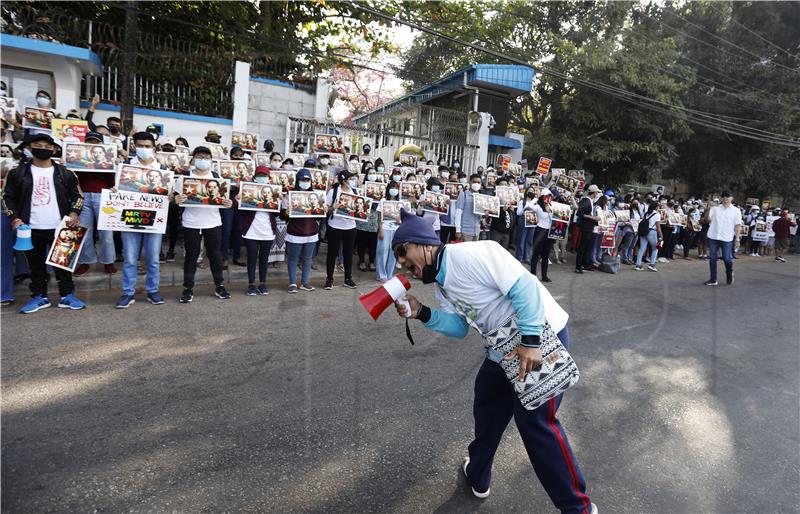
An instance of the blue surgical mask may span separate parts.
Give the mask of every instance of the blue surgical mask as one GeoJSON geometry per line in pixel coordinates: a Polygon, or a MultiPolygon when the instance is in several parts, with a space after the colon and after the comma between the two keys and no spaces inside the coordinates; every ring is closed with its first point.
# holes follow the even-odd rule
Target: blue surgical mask
{"type": "Polygon", "coordinates": [[[357,179],[353,178],[351,178],[348,182],[349,186],[354,189],[357,188],[358,184],[358,183],[357,179]]]}
{"type": "Polygon", "coordinates": [[[263,175],[258,175],[260,176],[255,177],[255,182],[260,183],[269,183],[269,181],[268,177],[263,175]]]}
{"type": "Polygon", "coordinates": [[[392,180],[396,181],[400,181],[401,180],[401,176],[399,175],[393,175],[392,178],[392,180]]]}
{"type": "Polygon", "coordinates": [[[441,187],[436,185],[431,187],[431,191],[435,192],[439,192],[441,187]]]}
{"type": "Polygon", "coordinates": [[[33,157],[32,153],[27,147],[23,149],[23,153],[24,155],[27,159],[32,159],[33,157]]]}
{"type": "Polygon", "coordinates": [[[154,155],[153,148],[136,148],[136,155],[139,160],[151,160],[154,155]]]}
{"type": "Polygon", "coordinates": [[[50,106],[50,99],[44,96],[40,96],[36,98],[37,104],[41,107],[45,108],[50,106]]]}
{"type": "Polygon", "coordinates": [[[391,188],[393,189],[389,189],[389,192],[390,196],[395,197],[397,197],[399,194],[399,190],[395,188],[391,188]]]}
{"type": "Polygon", "coordinates": [[[375,181],[377,177],[378,176],[374,174],[370,174],[368,175],[367,176],[367,180],[373,182],[371,181],[375,181]]]}
{"type": "Polygon", "coordinates": [[[210,159],[195,159],[195,168],[202,171],[206,171],[210,169],[212,164],[212,160],[210,159]]]}
{"type": "Polygon", "coordinates": [[[377,168],[377,172],[379,173],[383,173],[385,171],[385,167],[383,166],[378,166],[377,168]]]}
{"type": "Polygon", "coordinates": [[[311,182],[309,181],[302,181],[298,182],[298,185],[301,190],[307,190],[311,188],[311,182]]]}

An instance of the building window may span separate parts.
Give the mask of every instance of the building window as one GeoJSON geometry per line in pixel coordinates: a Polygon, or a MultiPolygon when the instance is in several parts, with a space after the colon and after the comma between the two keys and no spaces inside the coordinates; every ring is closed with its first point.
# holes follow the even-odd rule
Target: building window
{"type": "Polygon", "coordinates": [[[36,96],[37,91],[42,90],[48,92],[53,100],[54,108],[57,107],[53,77],[51,73],[13,67],[8,67],[4,66],[0,71],[0,76],[2,80],[8,87],[8,96],[17,99],[20,110],[24,112],[24,107],[28,106],[37,107],[36,96]]]}

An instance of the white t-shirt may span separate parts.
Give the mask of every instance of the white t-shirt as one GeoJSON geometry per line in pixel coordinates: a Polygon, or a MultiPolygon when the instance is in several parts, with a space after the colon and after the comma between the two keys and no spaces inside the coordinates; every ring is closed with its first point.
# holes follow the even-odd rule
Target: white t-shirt
{"type": "Polygon", "coordinates": [[[33,178],[33,187],[31,195],[31,206],[29,224],[32,229],[45,230],[57,229],[62,219],[57,201],[54,180],[54,167],[45,168],[41,168],[31,165],[31,170],[33,178]]]}
{"type": "Polygon", "coordinates": [[[552,217],[551,213],[546,211],[542,207],[536,202],[531,204],[534,206],[529,210],[533,210],[536,214],[537,218],[537,227],[545,229],[550,229],[551,227],[552,217]]]}
{"type": "Polygon", "coordinates": [[[730,242],[734,240],[736,231],[736,226],[742,224],[742,217],[740,209],[732,205],[728,208],[723,205],[719,205],[711,208],[710,215],[710,223],[707,235],[708,239],[712,239],[725,242],[730,242]]]}
{"type": "MultiPolygon", "coordinates": [[[[495,241],[487,241],[466,242],[447,246],[445,252],[445,279],[444,288],[449,298],[460,304],[462,310],[468,313],[473,312],[470,316],[484,332],[493,330],[514,312],[513,304],[506,295],[520,277],[530,272],[506,250],[495,241]]],[[[549,292],[537,279],[533,276],[544,304],[545,316],[556,334],[567,325],[568,315],[558,304],[549,292]]],[[[457,312],[450,302],[443,296],[437,284],[436,294],[443,312],[457,312]]]]}
{"type": "MultiPolygon", "coordinates": [[[[183,228],[198,229],[209,229],[222,225],[221,218],[219,212],[219,208],[207,207],[188,206],[184,208],[181,219],[183,228]]],[[[200,175],[193,172],[188,176],[203,178],[214,178],[211,173],[200,175]]]]}
{"type": "MultiPolygon", "coordinates": [[[[356,223],[354,220],[338,217],[334,214],[328,221],[328,226],[340,230],[350,230],[356,228],[356,223]]],[[[333,189],[330,189],[327,193],[327,205],[333,205],[335,202],[333,196],[333,189]]],[[[342,191],[341,185],[337,189],[335,201],[337,201],[342,191]]]]}
{"type": "Polygon", "coordinates": [[[647,219],[650,229],[655,229],[657,224],[661,221],[661,216],[658,211],[654,211],[650,214],[645,214],[642,219],[647,219]]]}
{"type": "Polygon", "coordinates": [[[265,241],[270,240],[274,240],[275,236],[272,227],[270,219],[270,214],[262,211],[257,211],[255,216],[246,234],[243,235],[243,238],[253,240],[265,241]]]}

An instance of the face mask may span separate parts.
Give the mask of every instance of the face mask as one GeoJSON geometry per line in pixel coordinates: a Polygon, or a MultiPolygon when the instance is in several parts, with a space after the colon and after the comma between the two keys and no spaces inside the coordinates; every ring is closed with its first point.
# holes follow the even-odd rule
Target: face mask
{"type": "Polygon", "coordinates": [[[432,264],[424,264],[422,271],[422,282],[425,284],[429,284],[435,282],[437,272],[436,271],[436,267],[432,264]]]}
{"type": "Polygon", "coordinates": [[[460,163],[456,162],[453,164],[453,168],[455,169],[459,169],[460,167],[460,163]]]}
{"type": "Polygon", "coordinates": [[[349,166],[352,168],[358,167],[359,163],[358,161],[349,161],[349,166]]]}
{"type": "Polygon", "coordinates": [[[311,185],[311,182],[309,181],[302,181],[298,182],[298,186],[299,186],[301,190],[305,190],[310,189],[311,185]]]}
{"type": "Polygon", "coordinates": [[[533,199],[535,196],[533,192],[529,192],[528,191],[527,196],[529,199],[533,199]]]}
{"type": "Polygon", "coordinates": [[[293,169],[293,165],[291,164],[285,164],[284,166],[283,164],[283,169],[288,171],[293,169]]]}
{"type": "Polygon", "coordinates": [[[389,189],[389,195],[393,197],[397,197],[399,195],[399,191],[400,190],[392,188],[394,189],[389,189]]]}
{"type": "Polygon", "coordinates": [[[270,163],[270,167],[271,169],[276,170],[280,169],[281,165],[281,161],[271,161],[270,163]]]}
{"type": "Polygon", "coordinates": [[[304,153],[304,147],[302,146],[300,146],[296,148],[296,152],[299,153],[304,153]]]}
{"type": "Polygon", "coordinates": [[[41,148],[33,148],[31,151],[33,157],[40,160],[46,160],[51,158],[54,154],[53,150],[41,148]]]}
{"type": "Polygon", "coordinates": [[[401,180],[401,176],[399,175],[393,175],[392,178],[394,181],[399,181],[401,180]]]}
{"type": "Polygon", "coordinates": [[[470,186],[471,190],[475,192],[479,191],[481,187],[481,184],[477,183],[472,183],[470,186]]]}
{"type": "Polygon", "coordinates": [[[120,127],[116,126],[109,126],[109,131],[113,134],[118,134],[120,131],[120,127]]]}
{"type": "Polygon", "coordinates": [[[350,179],[348,182],[349,186],[354,189],[358,186],[358,182],[357,179],[350,179]]]}
{"type": "Polygon", "coordinates": [[[210,169],[212,164],[212,160],[210,159],[196,159],[195,161],[195,165],[196,169],[203,171],[206,171],[210,169]]]}
{"type": "Polygon", "coordinates": [[[460,180],[459,178],[459,183],[463,184],[464,185],[468,184],[467,183],[467,179],[465,178],[461,178],[460,180]]]}
{"type": "Polygon", "coordinates": [[[136,154],[138,159],[148,161],[146,160],[151,160],[153,157],[153,149],[149,148],[136,148],[136,154]]]}
{"type": "Polygon", "coordinates": [[[213,138],[207,138],[207,141],[212,143],[219,144],[220,142],[220,138],[215,138],[211,137],[213,138]]]}
{"type": "Polygon", "coordinates": [[[431,189],[434,192],[439,192],[440,190],[440,186],[432,186],[431,189]]]}
{"type": "Polygon", "coordinates": [[[368,175],[367,176],[367,180],[370,181],[375,181],[377,177],[375,174],[370,174],[368,175]]]}
{"type": "Polygon", "coordinates": [[[385,167],[381,166],[378,166],[377,169],[378,173],[383,173],[385,171],[385,167]]]}
{"type": "Polygon", "coordinates": [[[40,96],[36,98],[37,104],[41,107],[48,107],[50,104],[50,99],[46,97],[42,96],[40,96]]]}
{"type": "Polygon", "coordinates": [[[330,161],[326,158],[324,158],[320,160],[320,163],[323,165],[328,165],[330,161]]]}
{"type": "Polygon", "coordinates": [[[255,182],[260,183],[269,183],[268,177],[266,176],[261,175],[256,177],[255,178],[255,182]]]}
{"type": "Polygon", "coordinates": [[[23,151],[24,156],[28,159],[32,159],[33,156],[31,152],[28,148],[24,148],[23,151]]]}
{"type": "Polygon", "coordinates": [[[7,91],[5,89],[1,89],[3,90],[0,90],[0,97],[6,97],[7,95],[7,91]]]}
{"type": "Polygon", "coordinates": [[[431,177],[431,175],[429,174],[425,174],[424,177],[426,181],[430,179],[431,177]]]}

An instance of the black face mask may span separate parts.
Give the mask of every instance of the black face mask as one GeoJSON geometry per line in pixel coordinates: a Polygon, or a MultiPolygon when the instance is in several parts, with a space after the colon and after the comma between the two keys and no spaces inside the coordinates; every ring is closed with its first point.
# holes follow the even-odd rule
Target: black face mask
{"type": "Polygon", "coordinates": [[[274,147],[272,145],[268,145],[264,147],[265,153],[270,153],[272,152],[274,147]]]}
{"type": "Polygon", "coordinates": [[[422,282],[425,284],[429,284],[435,282],[437,273],[437,266],[435,265],[436,255],[435,253],[432,258],[434,262],[431,264],[424,264],[422,271],[422,282]]]}
{"type": "Polygon", "coordinates": [[[50,159],[53,155],[54,151],[49,149],[43,148],[31,148],[31,152],[34,157],[39,160],[46,160],[50,159]]]}
{"type": "Polygon", "coordinates": [[[304,153],[304,147],[302,146],[298,146],[300,147],[296,147],[295,150],[296,153],[304,153]]]}
{"type": "Polygon", "coordinates": [[[207,142],[218,144],[220,143],[220,138],[206,138],[207,142]]]}
{"type": "Polygon", "coordinates": [[[120,128],[116,126],[109,126],[109,131],[110,133],[115,135],[119,133],[120,132],[120,128]]]}

